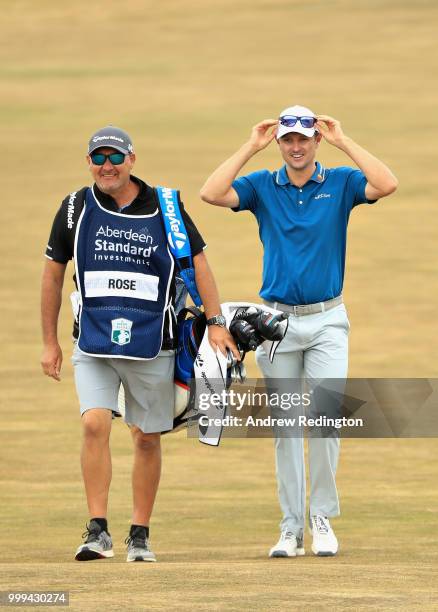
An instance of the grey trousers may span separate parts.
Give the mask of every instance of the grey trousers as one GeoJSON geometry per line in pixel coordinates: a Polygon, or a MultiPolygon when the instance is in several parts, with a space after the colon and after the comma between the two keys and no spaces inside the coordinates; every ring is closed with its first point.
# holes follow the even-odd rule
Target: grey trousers
{"type": "MultiPolygon", "coordinates": [[[[308,389],[313,387],[322,379],[333,379],[338,391],[342,394],[348,368],[348,340],[349,324],[345,306],[342,304],[326,312],[303,316],[290,315],[288,331],[271,364],[262,346],[257,349],[256,360],[265,378],[267,386],[274,385],[277,389],[287,384],[290,379],[306,381],[308,389]]],[[[303,437],[275,437],[276,473],[280,505],[283,517],[280,526],[281,530],[287,529],[293,532],[298,538],[302,537],[305,524],[306,510],[306,477],[304,461],[304,443],[303,437]]],[[[308,448],[310,492],[309,515],[320,514],[329,517],[339,516],[339,503],[335,479],[339,453],[339,437],[310,437],[308,448]]]]}

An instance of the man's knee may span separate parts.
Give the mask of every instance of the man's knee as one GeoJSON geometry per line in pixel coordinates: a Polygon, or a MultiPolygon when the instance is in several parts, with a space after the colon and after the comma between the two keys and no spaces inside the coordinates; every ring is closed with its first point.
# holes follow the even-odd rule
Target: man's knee
{"type": "Polygon", "coordinates": [[[160,448],[161,433],[143,433],[140,429],[136,427],[132,427],[131,430],[133,438],[135,448],[143,452],[150,453],[159,452],[160,448]]]}
{"type": "Polygon", "coordinates": [[[109,438],[111,427],[112,414],[110,410],[102,409],[91,409],[86,411],[82,416],[82,422],[84,438],[91,439],[102,439],[104,440],[109,438]]]}

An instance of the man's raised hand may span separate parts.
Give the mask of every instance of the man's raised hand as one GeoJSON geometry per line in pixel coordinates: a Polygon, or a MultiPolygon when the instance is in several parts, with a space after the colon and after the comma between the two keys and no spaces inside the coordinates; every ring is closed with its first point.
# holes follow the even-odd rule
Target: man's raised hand
{"type": "Polygon", "coordinates": [[[278,120],[272,119],[267,119],[255,125],[252,129],[250,138],[249,142],[255,151],[259,151],[267,147],[276,136],[278,120]]]}
{"type": "Polygon", "coordinates": [[[325,115],[317,115],[317,122],[315,125],[315,127],[322,136],[329,144],[339,147],[344,143],[346,137],[342,130],[340,122],[332,117],[325,115]]]}

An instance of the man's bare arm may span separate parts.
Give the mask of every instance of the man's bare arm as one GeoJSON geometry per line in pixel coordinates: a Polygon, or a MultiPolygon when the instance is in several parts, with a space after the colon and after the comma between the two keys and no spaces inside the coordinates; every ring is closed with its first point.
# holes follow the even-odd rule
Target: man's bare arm
{"type": "Polygon", "coordinates": [[[272,127],[277,126],[277,120],[269,119],[263,121],[252,128],[251,137],[240,149],[224,162],[212,173],[203,186],[200,192],[201,199],[208,203],[219,206],[233,208],[239,206],[239,198],[237,193],[232,186],[233,182],[242,168],[255,154],[269,145],[275,137],[276,129],[271,130],[272,127]]]}
{"type": "Polygon", "coordinates": [[[343,133],[340,122],[332,117],[325,115],[318,115],[318,120],[316,126],[326,141],[340,149],[352,159],[364,174],[367,179],[367,184],[365,190],[365,195],[368,200],[375,200],[391,194],[397,189],[398,184],[398,180],[387,166],[381,161],[343,133]]]}
{"type": "Polygon", "coordinates": [[[43,341],[44,346],[41,361],[41,365],[45,374],[59,381],[62,362],[62,351],[58,341],[57,330],[59,313],[62,301],[62,291],[66,267],[66,264],[57,263],[51,260],[47,260],[43,271],[41,291],[41,317],[43,341]]]}
{"type": "MultiPolygon", "coordinates": [[[[204,252],[202,252],[193,257],[196,284],[204,307],[206,318],[209,319],[217,315],[221,314],[220,301],[218,292],[215,281],[204,252]]],[[[225,355],[228,347],[233,353],[236,359],[240,360],[240,354],[234,341],[229,331],[225,328],[215,325],[213,325],[208,328],[209,341],[215,351],[218,347],[225,355]]]]}

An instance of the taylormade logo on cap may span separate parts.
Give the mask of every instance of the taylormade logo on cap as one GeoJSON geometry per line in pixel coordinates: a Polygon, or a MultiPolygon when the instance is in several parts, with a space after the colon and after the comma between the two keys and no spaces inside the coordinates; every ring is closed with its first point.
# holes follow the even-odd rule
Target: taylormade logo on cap
{"type": "Polygon", "coordinates": [[[88,147],[88,153],[90,154],[97,149],[103,147],[109,147],[126,154],[132,153],[134,150],[131,139],[128,134],[121,129],[111,125],[109,125],[97,131],[90,139],[88,147]]]}
{"type": "Polygon", "coordinates": [[[111,136],[106,135],[106,136],[95,137],[92,139],[94,143],[102,140],[110,140],[108,139],[116,140],[123,143],[125,141],[121,138],[119,138],[115,136],[109,135],[111,136]]]}

